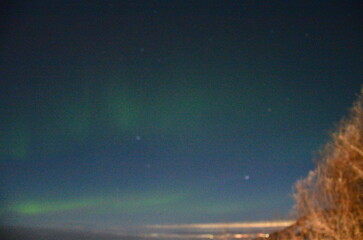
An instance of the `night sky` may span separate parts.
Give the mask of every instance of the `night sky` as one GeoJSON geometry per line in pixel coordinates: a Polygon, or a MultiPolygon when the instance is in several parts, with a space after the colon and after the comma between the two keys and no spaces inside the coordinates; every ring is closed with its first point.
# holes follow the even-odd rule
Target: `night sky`
{"type": "Polygon", "coordinates": [[[363,82],[362,15],[361,1],[146,1],[55,1],[14,1],[1,7],[0,70],[0,175],[1,199],[0,214],[3,224],[69,226],[124,226],[150,224],[169,224],[268,220],[287,217],[293,205],[292,192],[294,182],[314,168],[313,159],[338,121],[344,116],[359,92],[363,82]]]}

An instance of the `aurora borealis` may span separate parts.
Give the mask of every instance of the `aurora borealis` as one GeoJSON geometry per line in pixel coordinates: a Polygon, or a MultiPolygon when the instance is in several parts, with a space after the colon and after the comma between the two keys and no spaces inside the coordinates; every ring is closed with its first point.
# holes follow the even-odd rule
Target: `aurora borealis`
{"type": "Polygon", "coordinates": [[[124,226],[254,221],[287,218],[293,204],[292,187],[295,181],[304,176],[313,168],[313,159],[333,128],[353,102],[362,85],[362,8],[357,1],[132,1],[38,1],[13,1],[2,8],[2,19],[0,63],[0,115],[0,167],[1,219],[4,224],[40,226],[70,226],[79,224],[90,226],[124,226]]]}

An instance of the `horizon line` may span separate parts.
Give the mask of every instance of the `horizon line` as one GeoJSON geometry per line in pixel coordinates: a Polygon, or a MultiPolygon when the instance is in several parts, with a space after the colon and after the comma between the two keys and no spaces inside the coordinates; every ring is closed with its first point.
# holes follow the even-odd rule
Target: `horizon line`
{"type": "Polygon", "coordinates": [[[221,229],[244,228],[265,228],[286,227],[290,226],[297,221],[293,220],[279,220],[277,221],[263,221],[245,222],[223,223],[207,223],[185,224],[180,224],[164,225],[160,224],[156,225],[149,225],[145,226],[148,228],[157,229],[221,229]]]}

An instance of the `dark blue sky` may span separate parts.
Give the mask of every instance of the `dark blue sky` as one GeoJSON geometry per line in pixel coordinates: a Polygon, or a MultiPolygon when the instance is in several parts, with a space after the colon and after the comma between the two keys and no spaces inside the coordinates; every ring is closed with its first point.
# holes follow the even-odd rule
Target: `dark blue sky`
{"type": "Polygon", "coordinates": [[[328,133],[345,113],[359,91],[362,83],[362,7],[359,1],[93,1],[14,1],[3,8],[0,65],[1,130],[0,153],[2,206],[0,211],[4,223],[19,224],[73,226],[77,224],[99,226],[264,220],[287,216],[293,204],[291,195],[293,183],[313,168],[312,159],[327,139],[328,133]]]}

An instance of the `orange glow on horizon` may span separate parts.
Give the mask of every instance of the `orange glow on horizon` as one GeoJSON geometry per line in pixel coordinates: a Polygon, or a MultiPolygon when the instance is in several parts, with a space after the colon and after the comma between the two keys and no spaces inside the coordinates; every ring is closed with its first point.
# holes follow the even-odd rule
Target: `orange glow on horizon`
{"type": "Polygon", "coordinates": [[[225,229],[246,228],[269,228],[286,227],[291,225],[296,221],[287,220],[283,220],[285,221],[270,221],[252,222],[248,222],[226,223],[208,223],[190,224],[186,224],[164,225],[150,225],[146,226],[149,228],[158,229],[225,229]]]}

